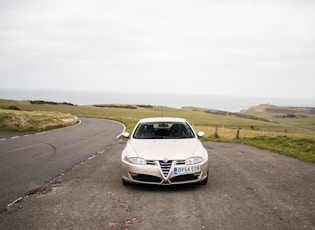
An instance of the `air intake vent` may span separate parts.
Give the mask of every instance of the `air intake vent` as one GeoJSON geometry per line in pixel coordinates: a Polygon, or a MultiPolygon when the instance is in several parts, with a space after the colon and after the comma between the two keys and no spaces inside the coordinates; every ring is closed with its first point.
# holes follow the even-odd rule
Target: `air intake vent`
{"type": "Polygon", "coordinates": [[[159,161],[160,166],[162,171],[165,178],[168,176],[170,169],[172,165],[172,161],[169,161],[166,163],[162,161],[159,161]]]}

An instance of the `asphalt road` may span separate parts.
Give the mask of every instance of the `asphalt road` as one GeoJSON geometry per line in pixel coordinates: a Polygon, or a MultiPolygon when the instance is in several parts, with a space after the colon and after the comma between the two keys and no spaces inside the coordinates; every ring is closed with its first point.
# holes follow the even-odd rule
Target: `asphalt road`
{"type": "Polygon", "coordinates": [[[123,125],[119,123],[108,120],[100,119],[93,119],[81,118],[81,123],[74,126],[31,135],[14,136],[3,133],[0,139],[0,210],[6,209],[7,205],[29,193],[48,182],[52,179],[91,157],[116,141],[115,137],[123,131],[123,125]]]}
{"type": "Polygon", "coordinates": [[[49,183],[0,214],[0,229],[121,229],[125,230],[140,229],[245,229],[315,229],[315,165],[303,162],[270,152],[239,144],[223,143],[204,143],[209,153],[209,180],[207,185],[165,186],[123,186],[121,182],[120,159],[120,154],[125,145],[125,141],[120,141],[102,151],[93,158],[57,177],[49,183]]]}

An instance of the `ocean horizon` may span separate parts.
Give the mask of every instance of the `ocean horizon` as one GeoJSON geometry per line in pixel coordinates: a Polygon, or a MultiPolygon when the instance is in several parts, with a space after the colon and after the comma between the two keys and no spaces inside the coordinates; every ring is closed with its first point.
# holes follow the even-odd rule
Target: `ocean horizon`
{"type": "Polygon", "coordinates": [[[113,104],[136,104],[158,106],[163,106],[175,108],[179,108],[189,106],[233,112],[239,112],[250,107],[262,104],[270,104],[279,106],[308,107],[315,107],[315,99],[291,98],[256,97],[240,96],[215,95],[199,94],[168,94],[156,93],[114,92],[96,91],[62,90],[22,89],[0,89],[0,99],[19,100],[41,100],[57,102],[65,102],[80,105],[113,104]]]}

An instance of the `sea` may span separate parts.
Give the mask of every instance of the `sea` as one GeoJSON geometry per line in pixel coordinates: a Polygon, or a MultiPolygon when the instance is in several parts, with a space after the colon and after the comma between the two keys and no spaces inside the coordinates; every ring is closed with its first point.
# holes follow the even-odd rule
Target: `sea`
{"type": "Polygon", "coordinates": [[[142,105],[163,106],[175,108],[180,108],[188,106],[233,112],[240,112],[254,106],[262,104],[268,104],[280,106],[314,107],[315,107],[315,99],[299,98],[254,97],[244,96],[217,95],[203,94],[175,94],[153,93],[127,92],[88,91],[70,90],[19,89],[0,88],[0,99],[23,100],[40,100],[58,102],[65,102],[77,105],[119,104],[131,104],[142,105]]]}

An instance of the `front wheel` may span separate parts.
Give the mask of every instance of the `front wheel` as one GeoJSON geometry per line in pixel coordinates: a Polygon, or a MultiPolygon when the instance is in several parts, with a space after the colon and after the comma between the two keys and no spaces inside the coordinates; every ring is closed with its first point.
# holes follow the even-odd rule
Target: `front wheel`
{"type": "Polygon", "coordinates": [[[209,172],[207,169],[207,176],[205,180],[204,180],[199,183],[201,185],[206,185],[208,181],[208,176],[209,172]]]}
{"type": "Polygon", "coordinates": [[[122,179],[122,182],[124,186],[132,185],[131,184],[131,183],[126,181],[122,179]]]}
{"type": "Polygon", "coordinates": [[[198,183],[201,185],[206,185],[208,181],[208,176],[206,179],[198,183]]]}

